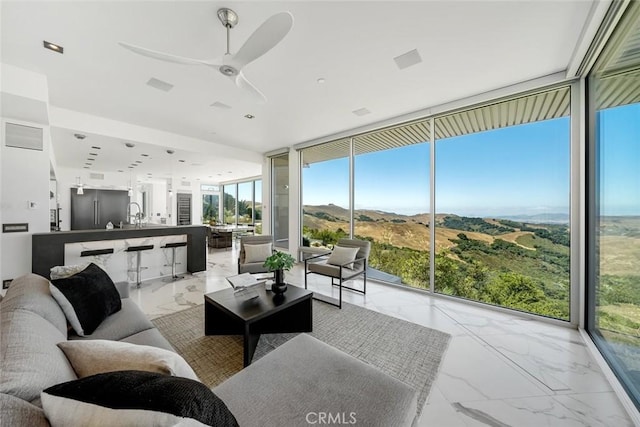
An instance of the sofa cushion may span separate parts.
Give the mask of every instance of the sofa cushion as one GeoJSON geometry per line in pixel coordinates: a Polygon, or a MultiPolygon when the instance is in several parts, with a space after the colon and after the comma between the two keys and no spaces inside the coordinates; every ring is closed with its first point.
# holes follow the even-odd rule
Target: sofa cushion
{"type": "Polygon", "coordinates": [[[121,300],[118,292],[113,282],[106,272],[92,262],[88,267],[80,272],[65,278],[53,280],[50,289],[52,294],[64,312],[69,322],[77,334],[81,336],[90,334],[110,315],[121,309],[121,300]]]}
{"type": "Polygon", "coordinates": [[[259,244],[244,244],[245,256],[244,263],[255,263],[259,262],[264,263],[267,258],[272,254],[272,245],[269,241],[269,243],[259,244]]]}
{"type": "Polygon", "coordinates": [[[95,375],[51,387],[43,391],[42,400],[44,411],[52,426],[121,426],[138,425],[173,426],[180,423],[186,425],[237,426],[235,418],[222,401],[202,383],[189,379],[142,371],[120,371],[95,375]]]}
{"type": "Polygon", "coordinates": [[[135,344],[139,344],[151,346],[164,349],[171,351],[175,351],[175,350],[162,334],[155,328],[151,328],[153,329],[148,329],[122,339],[119,341],[135,344]]]}
{"type": "Polygon", "coordinates": [[[35,313],[20,309],[0,313],[0,393],[7,393],[30,402],[38,398],[43,389],[59,383],[76,379],[75,372],[62,351],[57,347],[57,343],[66,340],[66,335],[59,331],[57,327],[35,313]]]}
{"type": "Polygon", "coordinates": [[[11,426],[47,427],[50,425],[46,418],[42,409],[26,401],[11,395],[0,393],[0,418],[2,425],[11,426]]]}
{"type": "Polygon", "coordinates": [[[348,268],[353,268],[353,264],[352,261],[354,261],[359,250],[358,248],[335,246],[331,254],[325,263],[338,266],[342,265],[348,268]]]}
{"type": "Polygon", "coordinates": [[[167,375],[178,376],[198,380],[197,376],[193,370],[181,356],[174,352],[151,346],[106,340],[77,340],[58,343],[58,347],[62,349],[79,378],[106,372],[129,370],[136,370],[161,373],[167,375]]]}
{"type": "Polygon", "coordinates": [[[81,336],[71,333],[68,339],[96,339],[119,340],[147,329],[154,328],[152,324],[134,301],[129,298],[121,301],[121,310],[107,317],[97,328],[93,333],[89,335],[81,336]]]}
{"type": "Polygon", "coordinates": [[[224,401],[243,427],[260,426],[281,426],[319,424],[318,413],[331,414],[343,418],[344,423],[368,426],[410,426],[417,413],[417,394],[411,387],[365,363],[306,334],[301,334],[282,345],[214,388],[214,392],[224,401]]]}
{"type": "Polygon", "coordinates": [[[49,281],[44,277],[34,274],[27,274],[13,280],[5,296],[0,304],[0,308],[4,313],[18,308],[36,313],[51,323],[62,333],[66,335],[67,331],[67,321],[61,308],[52,297],[49,287],[49,281]]]}

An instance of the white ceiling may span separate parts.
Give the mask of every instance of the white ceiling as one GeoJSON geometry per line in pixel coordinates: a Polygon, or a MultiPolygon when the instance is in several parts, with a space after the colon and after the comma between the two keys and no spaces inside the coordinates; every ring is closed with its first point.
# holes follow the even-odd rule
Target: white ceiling
{"type": "MultiPolygon", "coordinates": [[[[232,1],[62,2],[2,1],[1,60],[6,63],[47,75],[51,106],[94,115],[261,153],[328,135],[566,69],[589,17],[592,1],[475,1],[460,1],[242,2],[232,1]],[[234,53],[265,18],[285,9],[294,15],[294,27],[279,45],[244,69],[245,76],[267,96],[267,104],[256,105],[228,79],[211,68],[166,63],[137,55],[117,45],[119,40],[176,55],[206,59],[219,58],[225,51],[226,33],[215,14],[220,7],[231,7],[239,14],[239,23],[231,32],[231,49],[234,53]],[[416,48],[424,62],[399,71],[393,58],[416,48]],[[174,88],[167,93],[145,85],[152,77],[174,84],[174,88]],[[64,46],[63,55],[42,48],[43,39],[64,46]],[[366,107],[372,114],[357,116],[351,111],[366,107]],[[229,110],[209,106],[216,101],[232,106],[229,110]],[[256,119],[245,119],[244,114],[253,114],[256,119]]],[[[81,167],[85,156],[67,152],[75,141],[64,136],[83,129],[80,122],[72,129],[58,129],[53,134],[54,151],[61,166],[81,167]]],[[[226,174],[228,166],[211,164],[208,175],[226,174]]],[[[121,141],[113,140],[114,159],[126,154],[121,141]]],[[[120,164],[105,162],[103,168],[123,168],[120,164]]]]}

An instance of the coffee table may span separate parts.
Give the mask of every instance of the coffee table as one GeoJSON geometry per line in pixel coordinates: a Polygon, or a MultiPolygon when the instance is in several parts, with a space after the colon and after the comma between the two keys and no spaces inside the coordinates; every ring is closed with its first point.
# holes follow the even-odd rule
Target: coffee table
{"type": "Polygon", "coordinates": [[[243,362],[245,367],[250,365],[261,334],[270,333],[312,332],[312,292],[289,284],[286,292],[281,296],[277,296],[270,291],[266,291],[263,286],[256,286],[257,298],[247,299],[234,293],[232,288],[210,293],[205,295],[205,335],[243,335],[244,341],[243,362]]]}

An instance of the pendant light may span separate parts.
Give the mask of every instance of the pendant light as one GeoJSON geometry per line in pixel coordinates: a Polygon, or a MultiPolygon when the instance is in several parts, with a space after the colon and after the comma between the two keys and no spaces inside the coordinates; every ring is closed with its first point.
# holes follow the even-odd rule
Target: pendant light
{"type": "Polygon", "coordinates": [[[77,191],[77,195],[83,195],[84,193],[83,189],[83,185],[80,180],[80,176],[76,177],[77,191]]]}

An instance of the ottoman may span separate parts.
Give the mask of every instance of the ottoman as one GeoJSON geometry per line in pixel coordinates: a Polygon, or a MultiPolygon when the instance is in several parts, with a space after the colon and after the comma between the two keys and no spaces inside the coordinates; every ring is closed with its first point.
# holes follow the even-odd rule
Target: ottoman
{"type": "Polygon", "coordinates": [[[225,402],[241,426],[298,426],[322,424],[353,424],[371,426],[411,426],[417,412],[417,393],[408,385],[353,357],[306,334],[300,334],[263,357],[212,390],[225,402]]]}

